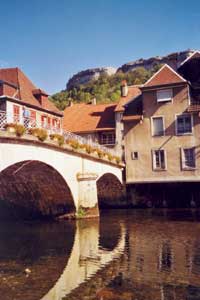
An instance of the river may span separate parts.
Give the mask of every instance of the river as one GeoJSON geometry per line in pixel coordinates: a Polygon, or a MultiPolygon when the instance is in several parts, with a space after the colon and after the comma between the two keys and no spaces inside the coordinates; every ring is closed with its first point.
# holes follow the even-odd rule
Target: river
{"type": "Polygon", "coordinates": [[[5,221],[0,221],[0,299],[5,300],[147,300],[200,300],[200,210],[164,210],[139,209],[137,210],[111,210],[102,212],[100,218],[87,220],[54,222],[29,222],[15,221],[11,222],[5,221]]]}

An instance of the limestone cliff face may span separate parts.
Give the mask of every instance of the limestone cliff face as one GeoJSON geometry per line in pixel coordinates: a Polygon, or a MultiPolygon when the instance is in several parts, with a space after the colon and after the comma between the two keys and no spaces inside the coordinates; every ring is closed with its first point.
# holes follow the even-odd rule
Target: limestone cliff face
{"type": "Polygon", "coordinates": [[[118,68],[117,72],[121,71],[125,73],[133,70],[139,67],[143,67],[148,70],[155,66],[157,64],[165,64],[165,63],[169,65],[174,69],[176,70],[183,61],[192,54],[194,53],[194,50],[187,50],[185,51],[172,53],[165,56],[159,56],[153,57],[146,59],[141,58],[141,59],[131,62],[125,64],[118,68]]]}
{"type": "Polygon", "coordinates": [[[77,86],[86,84],[92,80],[98,79],[101,74],[113,75],[117,72],[124,72],[124,73],[132,71],[137,68],[139,67],[143,67],[148,70],[150,69],[157,64],[161,64],[166,63],[176,70],[181,63],[182,62],[193,53],[194,53],[194,50],[187,50],[185,51],[172,53],[165,56],[157,56],[146,59],[141,58],[141,59],[123,64],[122,66],[117,69],[112,67],[107,67],[88,69],[80,72],[74,75],[68,82],[66,86],[67,90],[77,86]]]}
{"type": "Polygon", "coordinates": [[[117,69],[112,67],[104,67],[100,68],[88,69],[75,74],[68,82],[66,86],[68,90],[72,88],[80,85],[83,84],[83,85],[93,80],[94,80],[98,79],[100,75],[104,74],[108,75],[112,75],[116,73],[117,69]]]}

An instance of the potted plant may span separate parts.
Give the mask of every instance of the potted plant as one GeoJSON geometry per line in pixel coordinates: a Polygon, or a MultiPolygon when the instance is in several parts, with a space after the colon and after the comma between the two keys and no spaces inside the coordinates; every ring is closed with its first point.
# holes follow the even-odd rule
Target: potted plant
{"type": "Polygon", "coordinates": [[[48,135],[46,130],[41,128],[31,128],[29,131],[29,133],[37,137],[39,139],[37,140],[44,141],[46,140],[48,135]]]}
{"type": "Polygon", "coordinates": [[[26,128],[21,124],[16,124],[15,127],[15,131],[17,136],[20,137],[24,135],[26,131],[26,128]]]}
{"type": "Polygon", "coordinates": [[[50,134],[50,139],[58,143],[60,147],[61,146],[64,144],[64,137],[62,135],[58,134],[50,134]]]}
{"type": "Polygon", "coordinates": [[[6,130],[7,131],[11,133],[15,133],[16,131],[16,124],[14,123],[6,123],[4,126],[4,127],[6,130]]]}
{"type": "Polygon", "coordinates": [[[121,161],[120,157],[116,156],[115,155],[115,160],[118,165],[121,161]]]}

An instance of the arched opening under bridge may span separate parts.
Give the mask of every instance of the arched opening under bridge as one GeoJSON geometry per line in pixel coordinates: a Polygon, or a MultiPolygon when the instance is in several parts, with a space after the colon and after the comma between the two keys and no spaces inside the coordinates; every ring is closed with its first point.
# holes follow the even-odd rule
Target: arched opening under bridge
{"type": "Polygon", "coordinates": [[[106,173],[100,177],[97,181],[97,191],[99,208],[102,209],[106,208],[123,207],[125,204],[124,190],[124,186],[122,184],[116,176],[110,173],[106,173]]]}
{"type": "Polygon", "coordinates": [[[40,161],[32,160],[22,161],[12,165],[3,170],[0,174],[0,216],[1,218],[9,216],[32,218],[50,217],[76,211],[72,194],[68,185],[62,176],[52,167],[40,161]]]}

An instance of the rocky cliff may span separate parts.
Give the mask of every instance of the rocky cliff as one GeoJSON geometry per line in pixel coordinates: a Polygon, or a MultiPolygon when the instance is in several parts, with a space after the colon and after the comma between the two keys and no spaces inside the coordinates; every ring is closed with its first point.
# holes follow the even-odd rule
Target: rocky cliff
{"type": "Polygon", "coordinates": [[[122,66],[117,69],[112,67],[96,68],[85,70],[78,73],[73,76],[68,82],[66,86],[67,89],[70,89],[74,87],[78,86],[82,84],[84,85],[92,80],[98,79],[101,74],[113,75],[117,72],[124,72],[124,73],[132,71],[137,68],[139,67],[143,67],[148,70],[154,67],[155,65],[160,64],[166,63],[176,70],[181,63],[182,62],[189,56],[193,53],[194,53],[194,50],[189,49],[181,52],[176,52],[169,54],[165,56],[157,56],[146,59],[141,58],[141,59],[123,64],[122,66]]]}
{"type": "Polygon", "coordinates": [[[74,87],[78,86],[82,84],[85,84],[91,81],[91,80],[95,80],[99,78],[100,75],[105,74],[110,76],[116,73],[117,69],[112,67],[104,67],[100,68],[88,69],[75,74],[68,82],[66,86],[68,90],[74,87]]]}

